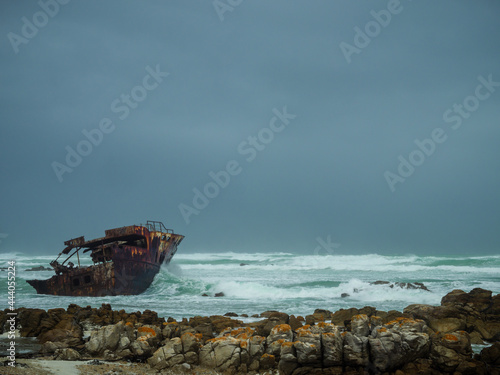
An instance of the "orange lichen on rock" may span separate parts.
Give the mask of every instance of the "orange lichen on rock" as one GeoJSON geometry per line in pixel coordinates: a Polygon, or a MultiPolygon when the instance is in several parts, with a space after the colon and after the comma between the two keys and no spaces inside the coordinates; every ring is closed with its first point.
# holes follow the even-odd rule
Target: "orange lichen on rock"
{"type": "Polygon", "coordinates": [[[261,359],[269,358],[270,359],[275,359],[275,356],[271,354],[265,353],[261,356],[261,359]]]}
{"type": "Polygon", "coordinates": [[[133,323],[129,322],[126,322],[125,325],[131,327],[133,327],[133,323]]]}
{"type": "Polygon", "coordinates": [[[240,347],[243,348],[247,348],[248,346],[248,341],[244,340],[243,339],[240,343],[240,347]]]}
{"type": "Polygon", "coordinates": [[[357,314],[359,315],[354,315],[351,320],[355,320],[366,319],[369,317],[365,314],[357,314]]]}
{"type": "Polygon", "coordinates": [[[291,329],[290,325],[286,324],[279,324],[281,325],[276,325],[272,330],[277,333],[284,333],[290,331],[291,329]]]}
{"type": "Polygon", "coordinates": [[[293,346],[295,342],[285,341],[287,342],[284,342],[280,345],[283,347],[289,347],[293,346]]]}
{"type": "Polygon", "coordinates": [[[377,331],[380,332],[387,332],[387,328],[385,327],[380,327],[382,328],[378,328],[377,331]]]}
{"type": "Polygon", "coordinates": [[[459,341],[459,340],[456,335],[450,334],[445,334],[442,339],[444,340],[451,341],[459,341]]]}
{"type": "Polygon", "coordinates": [[[320,328],[333,327],[336,325],[332,323],[320,322],[318,323],[317,322],[317,326],[320,328]]]}
{"type": "Polygon", "coordinates": [[[411,323],[416,323],[417,321],[413,319],[409,318],[402,317],[398,317],[393,320],[385,324],[386,325],[394,325],[398,324],[401,328],[404,324],[411,323]]]}
{"type": "Polygon", "coordinates": [[[147,327],[139,327],[138,329],[138,333],[143,334],[145,334],[151,337],[155,337],[156,336],[156,332],[153,328],[147,327]]]}

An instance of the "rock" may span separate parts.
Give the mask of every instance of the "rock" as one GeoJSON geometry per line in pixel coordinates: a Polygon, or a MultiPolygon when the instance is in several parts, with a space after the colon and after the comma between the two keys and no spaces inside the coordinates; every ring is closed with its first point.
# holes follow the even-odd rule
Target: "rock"
{"type": "Polygon", "coordinates": [[[303,326],[302,322],[293,315],[292,314],[289,318],[289,322],[288,323],[293,331],[295,331],[299,328],[303,326]]]}
{"type": "Polygon", "coordinates": [[[486,363],[491,366],[500,366],[500,342],[496,341],[492,346],[484,348],[481,352],[479,358],[486,363]]]}
{"type": "Polygon", "coordinates": [[[296,350],[297,360],[300,365],[321,365],[322,355],[321,334],[315,331],[306,325],[300,328],[296,332],[296,340],[294,344],[295,350],[296,350]]]}
{"type": "Polygon", "coordinates": [[[365,367],[369,365],[368,339],[367,337],[359,337],[349,332],[342,333],[343,337],[343,361],[345,366],[360,367],[365,367]]]}
{"type": "Polygon", "coordinates": [[[348,293],[342,293],[341,296],[341,298],[345,298],[350,296],[350,294],[348,293]]]}
{"type": "Polygon", "coordinates": [[[281,345],[285,342],[289,342],[293,341],[293,333],[290,325],[286,324],[281,324],[273,327],[270,332],[266,340],[267,346],[266,353],[270,354],[276,357],[280,355],[281,349],[281,345]]]}
{"type": "Polygon", "coordinates": [[[377,370],[381,372],[392,371],[407,363],[427,356],[430,348],[430,341],[429,336],[425,333],[426,327],[423,321],[419,321],[410,319],[401,318],[373,330],[369,338],[369,345],[370,355],[377,370]]]}
{"type": "Polygon", "coordinates": [[[331,321],[331,322],[339,326],[345,326],[346,322],[350,322],[353,316],[359,314],[359,310],[356,308],[351,308],[347,309],[341,309],[332,314],[331,321]]]}
{"type": "Polygon", "coordinates": [[[278,368],[281,374],[286,375],[291,375],[299,366],[297,358],[296,350],[293,342],[286,342],[282,344],[280,354],[280,359],[278,364],[278,368]]]}
{"type": "MultiPolygon", "coordinates": [[[[128,357],[132,354],[129,348],[133,341],[135,341],[133,325],[130,323],[126,323],[120,322],[116,324],[103,327],[96,331],[92,332],[90,339],[85,345],[85,348],[90,355],[98,355],[114,359],[128,357]]],[[[135,350],[139,350],[143,346],[135,347],[135,350]]]]}
{"type": "Polygon", "coordinates": [[[430,358],[438,369],[448,372],[453,372],[461,362],[465,361],[471,358],[472,351],[468,334],[464,331],[458,331],[454,333],[434,335],[432,338],[432,342],[430,354],[430,358]]]}
{"type": "Polygon", "coordinates": [[[76,322],[73,318],[74,317],[64,314],[64,318],[56,324],[54,328],[47,331],[43,333],[38,336],[38,341],[42,344],[48,341],[63,343],[63,347],[75,347],[83,344],[83,331],[81,327],[76,322]]]}
{"type": "Polygon", "coordinates": [[[169,368],[183,363],[185,359],[184,355],[182,354],[183,348],[182,342],[181,338],[175,337],[175,338],[168,340],[166,344],[155,351],[152,357],[147,360],[148,364],[154,369],[161,370],[165,368],[169,368]]]}
{"type": "Polygon", "coordinates": [[[213,368],[219,371],[224,371],[230,368],[236,368],[241,364],[240,357],[241,350],[240,345],[240,340],[229,336],[227,337],[214,338],[210,340],[201,348],[199,356],[200,365],[204,367],[213,368]]]}
{"type": "Polygon", "coordinates": [[[453,332],[459,330],[464,330],[466,327],[466,323],[465,316],[461,314],[459,310],[453,306],[433,306],[420,304],[408,305],[404,310],[404,313],[411,315],[415,318],[424,320],[430,328],[437,332],[453,332]]]}
{"type": "Polygon", "coordinates": [[[471,360],[467,360],[462,362],[461,362],[456,369],[456,373],[458,373],[464,375],[492,375],[491,372],[487,371],[485,363],[484,363],[477,361],[471,360]]]}
{"type": "Polygon", "coordinates": [[[333,312],[330,311],[325,309],[315,309],[313,315],[313,316],[318,317],[321,315],[322,317],[322,321],[328,320],[332,320],[331,319],[333,315],[333,312]]]}
{"type": "Polygon", "coordinates": [[[238,314],[237,314],[233,312],[229,312],[225,314],[224,315],[224,316],[231,317],[238,317],[238,314]]]}
{"type": "Polygon", "coordinates": [[[222,292],[217,292],[219,293],[215,293],[214,297],[223,297],[226,295],[222,292]]]}
{"type": "Polygon", "coordinates": [[[57,360],[63,360],[74,361],[79,360],[81,359],[81,355],[75,350],[70,348],[66,348],[62,349],[57,349],[54,354],[54,359],[57,360]]]}
{"type": "Polygon", "coordinates": [[[162,338],[161,331],[159,327],[151,325],[146,325],[137,328],[136,339],[131,343],[126,341],[130,340],[129,336],[121,337],[120,342],[120,346],[126,349],[131,350],[135,357],[147,357],[151,356],[153,352],[157,349],[160,342],[162,338]],[[130,347],[127,345],[130,344],[130,347]]]}
{"type": "Polygon", "coordinates": [[[211,316],[209,319],[211,326],[212,326],[215,333],[218,334],[224,330],[228,328],[233,328],[240,327],[244,325],[242,321],[229,318],[230,317],[218,316],[211,316]]]}
{"type": "Polygon", "coordinates": [[[332,332],[325,332],[321,334],[321,344],[323,351],[323,367],[342,366],[343,350],[343,339],[340,331],[336,326],[332,332]]]}
{"type": "Polygon", "coordinates": [[[240,266],[246,266],[249,264],[245,263],[240,263],[240,266]]]}
{"type": "Polygon", "coordinates": [[[204,297],[208,297],[209,295],[205,293],[203,293],[202,296],[204,297]]]}
{"type": "Polygon", "coordinates": [[[64,343],[58,342],[46,341],[41,347],[40,349],[40,353],[45,354],[51,354],[56,352],[57,350],[62,349],[67,347],[68,346],[64,343]]]}
{"type": "Polygon", "coordinates": [[[49,327],[45,322],[42,326],[42,321],[46,321],[48,317],[47,312],[41,309],[23,309],[18,313],[17,322],[18,326],[21,326],[20,331],[21,337],[37,337],[41,333],[46,331],[54,327],[56,323],[54,320],[49,327]]]}
{"type": "Polygon", "coordinates": [[[446,306],[455,306],[459,305],[462,306],[469,305],[477,311],[481,312],[487,309],[490,305],[492,301],[492,292],[490,291],[479,288],[476,288],[467,293],[461,290],[454,290],[443,297],[441,301],[441,305],[446,306]]]}
{"type": "Polygon", "coordinates": [[[351,331],[354,335],[361,336],[368,336],[370,332],[370,320],[366,314],[360,314],[353,316],[351,320],[351,331]]]}
{"type": "Polygon", "coordinates": [[[269,317],[266,319],[258,322],[254,322],[247,325],[256,329],[258,335],[263,336],[268,336],[270,333],[273,327],[283,324],[288,324],[289,320],[288,314],[283,313],[275,311],[269,311],[261,314],[261,316],[269,317]]]}
{"type": "Polygon", "coordinates": [[[374,285],[386,285],[390,287],[391,288],[398,287],[404,289],[418,289],[428,291],[430,290],[422,283],[418,282],[411,283],[399,282],[394,282],[394,283],[387,281],[382,281],[378,281],[372,282],[369,284],[374,285]]]}
{"type": "Polygon", "coordinates": [[[193,334],[189,332],[185,332],[181,337],[182,347],[182,352],[185,353],[193,352],[197,354],[199,351],[202,345],[202,335],[200,334],[193,334]]]}
{"type": "Polygon", "coordinates": [[[276,363],[276,359],[275,356],[270,354],[265,353],[261,356],[260,361],[260,369],[263,370],[267,370],[275,367],[276,363]]]}

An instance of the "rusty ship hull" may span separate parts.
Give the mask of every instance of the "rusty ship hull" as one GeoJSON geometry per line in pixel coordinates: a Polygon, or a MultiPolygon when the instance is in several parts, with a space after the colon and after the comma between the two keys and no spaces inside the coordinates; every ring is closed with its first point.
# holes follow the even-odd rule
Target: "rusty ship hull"
{"type": "Polygon", "coordinates": [[[34,287],[38,294],[46,294],[66,296],[93,296],[136,295],[144,292],[151,284],[163,264],[168,264],[176,252],[178,246],[184,237],[164,227],[163,223],[148,221],[146,225],[136,225],[106,230],[104,237],[88,241],[81,237],[64,242],[67,246],[55,261],[50,263],[57,274],[46,280],[28,280],[29,284],[34,287]],[[91,257],[94,264],[90,266],[76,266],[68,260],[76,254],[80,264],[80,253],[91,252],[91,257]],[[62,254],[71,254],[61,265],[57,260],[62,254]]]}

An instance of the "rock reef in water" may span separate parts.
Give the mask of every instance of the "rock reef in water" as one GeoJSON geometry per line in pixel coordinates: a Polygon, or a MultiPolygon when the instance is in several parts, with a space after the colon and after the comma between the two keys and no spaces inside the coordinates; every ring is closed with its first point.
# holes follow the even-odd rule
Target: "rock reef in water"
{"type": "MultiPolygon", "coordinates": [[[[161,318],[153,311],[130,313],[112,310],[109,304],[98,309],[73,305],[65,309],[42,310],[19,308],[17,320],[22,337],[37,337],[42,346],[41,351],[58,359],[71,360],[96,358],[100,359],[146,361],[154,370],[172,369],[176,371],[187,371],[195,366],[213,369],[225,374],[255,374],[270,370],[286,375],[317,374],[485,374],[500,374],[500,295],[492,296],[491,291],[475,289],[470,292],[455,290],[443,297],[441,306],[410,305],[401,312],[395,311],[383,312],[371,307],[344,309],[334,312],[320,308],[304,318],[286,314],[278,311],[267,311],[259,315],[263,320],[248,323],[226,316],[195,317],[179,321],[161,318]],[[472,354],[471,343],[494,343],[477,355],[472,354]]],[[[7,314],[0,311],[0,331],[6,328],[7,314]]]]}

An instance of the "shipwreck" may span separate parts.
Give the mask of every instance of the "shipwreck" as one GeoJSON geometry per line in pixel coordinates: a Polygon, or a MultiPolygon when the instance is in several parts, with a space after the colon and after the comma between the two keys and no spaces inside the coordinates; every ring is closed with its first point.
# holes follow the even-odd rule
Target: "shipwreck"
{"type": "Polygon", "coordinates": [[[26,280],[29,284],[35,288],[38,294],[45,294],[67,296],[100,296],[133,295],[142,293],[151,285],[162,264],[169,264],[184,236],[174,233],[172,229],[167,229],[162,222],[148,220],[146,224],[134,225],[106,230],[104,237],[86,241],[83,236],[63,242],[67,246],[51,264],[56,274],[47,280],[26,280]],[[94,265],[86,266],[80,264],[80,254],[89,253],[94,265]],[[76,255],[77,266],[69,260],[76,255]],[[59,258],[64,255],[69,255],[61,264],[59,258]]]}

